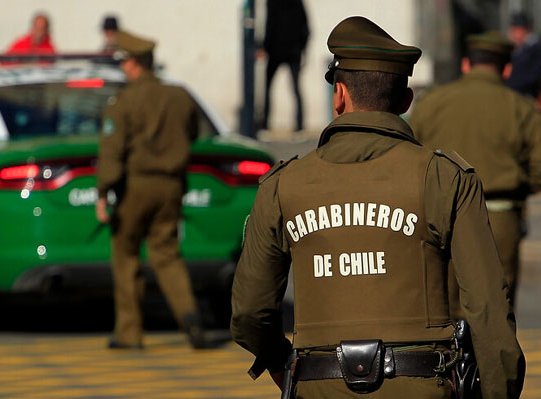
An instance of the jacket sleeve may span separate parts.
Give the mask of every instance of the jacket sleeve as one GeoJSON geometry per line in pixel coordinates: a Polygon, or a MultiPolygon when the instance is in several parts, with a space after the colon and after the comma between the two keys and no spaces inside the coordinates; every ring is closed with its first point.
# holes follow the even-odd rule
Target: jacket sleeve
{"type": "Polygon", "coordinates": [[[272,372],[282,371],[291,349],[291,344],[284,334],[282,327],[282,315],[280,310],[286,288],[291,259],[281,228],[282,224],[277,192],[277,180],[273,176],[260,185],[254,205],[246,224],[244,245],[235,275],[232,292],[232,311],[231,331],[233,339],[241,346],[255,355],[256,359],[249,373],[255,380],[266,368],[272,372]]]}
{"type": "Polygon", "coordinates": [[[504,281],[503,271],[489,224],[482,187],[475,173],[461,170],[443,159],[434,159],[427,174],[427,217],[430,225],[438,231],[443,246],[449,249],[454,266],[462,311],[471,328],[474,348],[480,372],[482,393],[484,398],[518,398],[522,389],[525,371],[525,359],[516,337],[515,317],[507,298],[507,287],[504,281]]]}
{"type": "Polygon", "coordinates": [[[104,198],[107,194],[108,190],[115,187],[124,177],[125,171],[125,164],[127,133],[126,119],[124,115],[121,99],[114,99],[112,103],[108,105],[104,113],[102,123],[102,129],[99,142],[99,150],[97,170],[97,184],[98,194],[100,198],[104,198]]]}

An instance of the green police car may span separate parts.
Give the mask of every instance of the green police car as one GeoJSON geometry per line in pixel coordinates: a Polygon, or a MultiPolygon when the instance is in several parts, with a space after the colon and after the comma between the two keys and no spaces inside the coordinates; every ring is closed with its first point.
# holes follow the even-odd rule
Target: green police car
{"type": "MultiPolygon", "coordinates": [[[[0,293],[29,293],[67,297],[71,295],[111,296],[112,288],[110,265],[109,229],[96,221],[94,206],[97,197],[95,172],[102,111],[107,102],[124,84],[123,73],[114,66],[86,60],[81,62],[53,61],[34,64],[5,64],[0,67],[0,221],[0,293]]],[[[229,291],[236,263],[242,244],[244,221],[252,206],[260,176],[268,171],[274,161],[271,155],[254,140],[230,133],[202,101],[194,95],[199,107],[200,121],[197,141],[193,144],[183,208],[183,217],[179,227],[181,253],[187,262],[196,295],[204,298],[213,315],[213,323],[228,324],[229,291]]],[[[149,291],[155,288],[151,268],[145,267],[149,291]]]]}

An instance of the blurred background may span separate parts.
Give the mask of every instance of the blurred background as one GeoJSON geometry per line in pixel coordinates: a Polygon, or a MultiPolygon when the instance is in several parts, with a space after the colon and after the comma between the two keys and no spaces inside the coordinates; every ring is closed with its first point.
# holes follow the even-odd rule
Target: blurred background
{"type": "MultiPolygon", "coordinates": [[[[27,32],[33,15],[41,10],[50,16],[52,39],[58,52],[93,52],[101,48],[101,23],[106,14],[117,16],[121,28],[157,41],[156,58],[168,76],[186,82],[223,117],[231,129],[248,133],[255,128],[247,119],[254,113],[256,120],[262,112],[265,60],[254,56],[257,45],[263,41],[265,18],[265,0],[155,0],[151,2],[136,0],[95,0],[88,2],[65,0],[19,0],[4,8],[0,26],[0,50],[5,49],[14,38],[27,32]]],[[[311,33],[303,61],[300,85],[304,97],[305,119],[305,130],[320,130],[329,120],[330,87],[324,82],[323,75],[331,58],[325,42],[332,27],[343,18],[353,15],[362,15],[371,19],[403,43],[421,46],[423,54],[411,83],[417,88],[448,81],[458,75],[458,65],[463,49],[463,38],[468,34],[487,29],[497,29],[504,32],[508,25],[511,13],[518,10],[527,10],[532,16],[535,28],[540,24],[541,2],[533,0],[377,0],[304,0],[311,33]]],[[[290,93],[290,77],[286,68],[280,68],[273,84],[273,110],[270,123],[273,127],[284,129],[292,128],[294,101],[290,93]],[[278,97],[280,91],[286,91],[285,95],[278,97]]]]}

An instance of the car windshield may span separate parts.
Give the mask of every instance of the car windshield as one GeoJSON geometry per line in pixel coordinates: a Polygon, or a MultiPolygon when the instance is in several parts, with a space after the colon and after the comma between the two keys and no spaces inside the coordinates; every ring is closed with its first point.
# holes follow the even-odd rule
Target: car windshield
{"type": "MultiPolygon", "coordinates": [[[[17,85],[0,87],[0,140],[8,140],[12,141],[42,136],[96,135],[100,132],[101,128],[103,110],[110,98],[114,96],[123,85],[123,82],[114,82],[91,78],[91,79],[72,80],[60,83],[46,83],[17,85]]],[[[220,135],[218,129],[198,103],[199,123],[198,138],[220,135]]]]}
{"type": "Polygon", "coordinates": [[[4,126],[0,126],[4,131],[0,138],[13,140],[24,139],[39,136],[58,136],[92,134],[97,134],[101,128],[101,114],[108,99],[116,94],[122,83],[114,82],[106,82],[100,79],[88,79],[90,80],[71,81],[60,83],[50,83],[9,86],[0,88],[0,113],[2,117],[4,126]]]}

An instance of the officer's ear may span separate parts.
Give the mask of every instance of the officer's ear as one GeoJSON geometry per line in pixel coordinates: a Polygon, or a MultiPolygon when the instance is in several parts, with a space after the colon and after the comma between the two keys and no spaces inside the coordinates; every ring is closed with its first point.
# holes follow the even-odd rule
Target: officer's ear
{"type": "Polygon", "coordinates": [[[504,67],[502,72],[502,76],[504,80],[506,80],[510,77],[512,70],[512,65],[511,63],[507,63],[504,67]]]}
{"type": "Polygon", "coordinates": [[[346,106],[348,102],[349,93],[347,87],[341,82],[335,82],[333,88],[333,118],[343,114],[346,110],[346,106]]]}
{"type": "Polygon", "coordinates": [[[464,57],[461,61],[461,72],[464,74],[466,74],[470,72],[471,70],[471,63],[469,59],[470,58],[464,57]]]}

